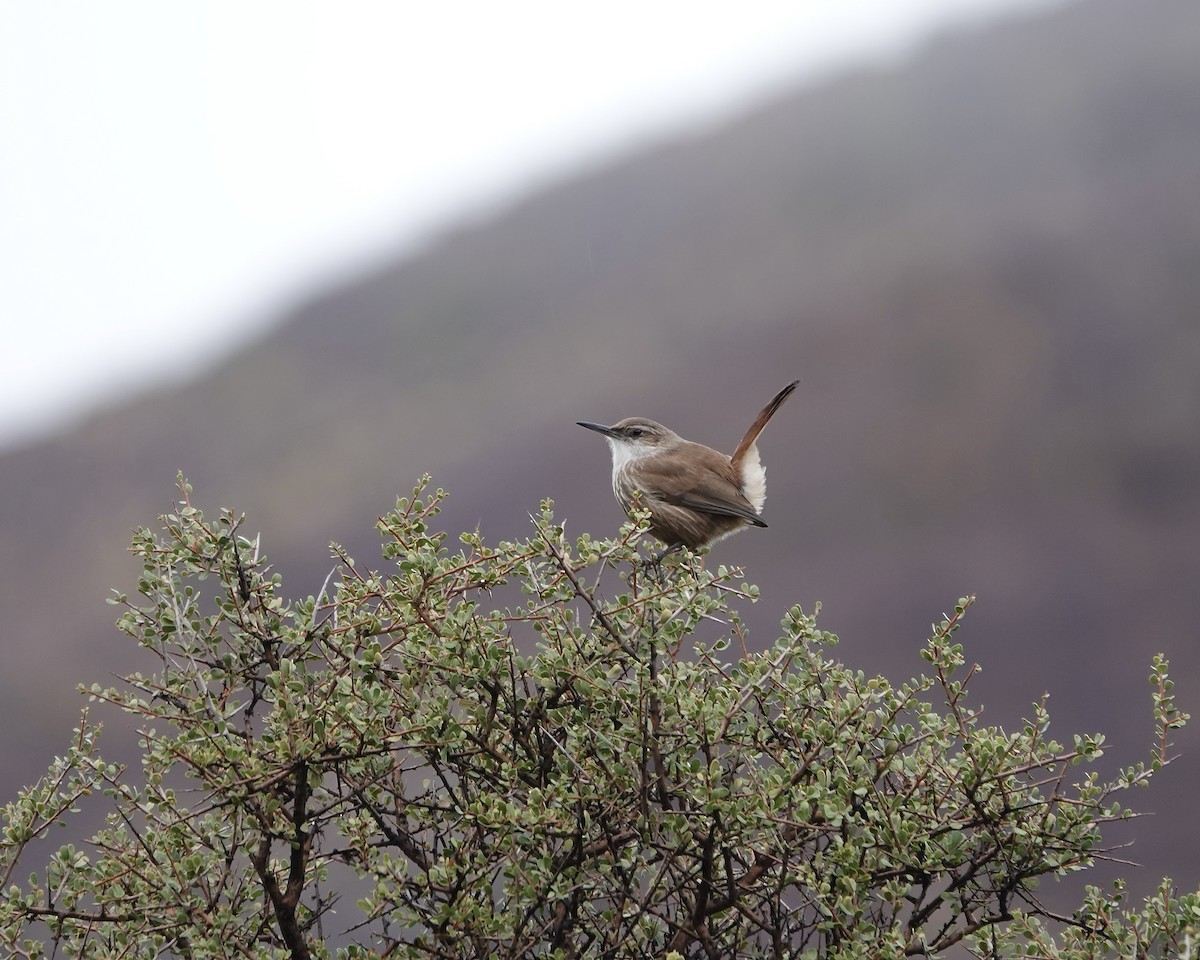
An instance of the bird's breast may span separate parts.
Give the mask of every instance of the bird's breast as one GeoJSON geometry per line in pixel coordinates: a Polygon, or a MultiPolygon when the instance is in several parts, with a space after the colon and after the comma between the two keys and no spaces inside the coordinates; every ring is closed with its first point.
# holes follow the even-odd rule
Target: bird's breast
{"type": "Polygon", "coordinates": [[[612,490],[615,498],[627,511],[635,493],[642,493],[646,492],[639,483],[635,471],[629,467],[633,461],[631,459],[618,466],[615,462],[612,477],[612,490]]]}

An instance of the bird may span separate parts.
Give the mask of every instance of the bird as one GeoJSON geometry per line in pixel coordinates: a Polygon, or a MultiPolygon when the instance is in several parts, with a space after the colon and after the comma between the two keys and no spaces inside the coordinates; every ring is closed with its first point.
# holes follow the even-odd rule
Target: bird
{"type": "Polygon", "coordinates": [[[649,531],[668,547],[664,554],[685,546],[692,550],[707,547],[750,526],[767,527],[760,515],[766,496],[765,475],[756,442],[764,427],[801,382],[797,379],[786,385],[761,411],[730,456],[708,446],[685,439],[659,422],[641,417],[627,417],[610,426],[581,420],[577,424],[605,436],[612,454],[612,487],[615,498],[628,515],[636,495],[639,506],[650,511],[649,531]]]}

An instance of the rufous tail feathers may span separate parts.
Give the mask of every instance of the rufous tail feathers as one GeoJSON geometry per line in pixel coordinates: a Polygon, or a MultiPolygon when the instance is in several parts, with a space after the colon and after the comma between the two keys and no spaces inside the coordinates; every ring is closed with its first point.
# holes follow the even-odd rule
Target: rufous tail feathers
{"type": "Polygon", "coordinates": [[[780,390],[759,414],[738,445],[731,458],[732,463],[735,468],[740,468],[741,463],[747,452],[755,443],[767,423],[797,387],[800,381],[796,379],[780,390]]]}

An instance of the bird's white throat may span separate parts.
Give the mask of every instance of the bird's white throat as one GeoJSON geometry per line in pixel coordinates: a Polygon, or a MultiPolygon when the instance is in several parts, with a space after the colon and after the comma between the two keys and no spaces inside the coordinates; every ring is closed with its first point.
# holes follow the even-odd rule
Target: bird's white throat
{"type": "Polygon", "coordinates": [[[606,437],[612,456],[612,486],[618,500],[621,500],[619,489],[619,478],[623,469],[628,465],[650,454],[651,450],[639,444],[618,440],[610,437],[606,437]]]}
{"type": "Polygon", "coordinates": [[[614,481],[619,472],[628,464],[648,455],[651,451],[637,444],[612,438],[606,438],[611,451],[614,481]]]}

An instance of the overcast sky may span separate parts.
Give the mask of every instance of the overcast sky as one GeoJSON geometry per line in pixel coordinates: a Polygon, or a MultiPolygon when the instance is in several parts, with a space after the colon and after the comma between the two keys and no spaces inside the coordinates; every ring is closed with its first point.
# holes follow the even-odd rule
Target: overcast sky
{"type": "Polygon", "coordinates": [[[613,0],[601,6],[540,2],[429,4],[391,0],[195,2],[61,0],[51,3],[0,0],[0,324],[5,360],[0,378],[0,446],[62,426],[113,397],[192,373],[271,321],[288,302],[374,259],[397,254],[446,223],[566,170],[735,110],[785,83],[820,77],[859,59],[900,56],[932,31],[953,22],[1050,5],[1054,0],[806,0],[710,4],[613,0]]]}

